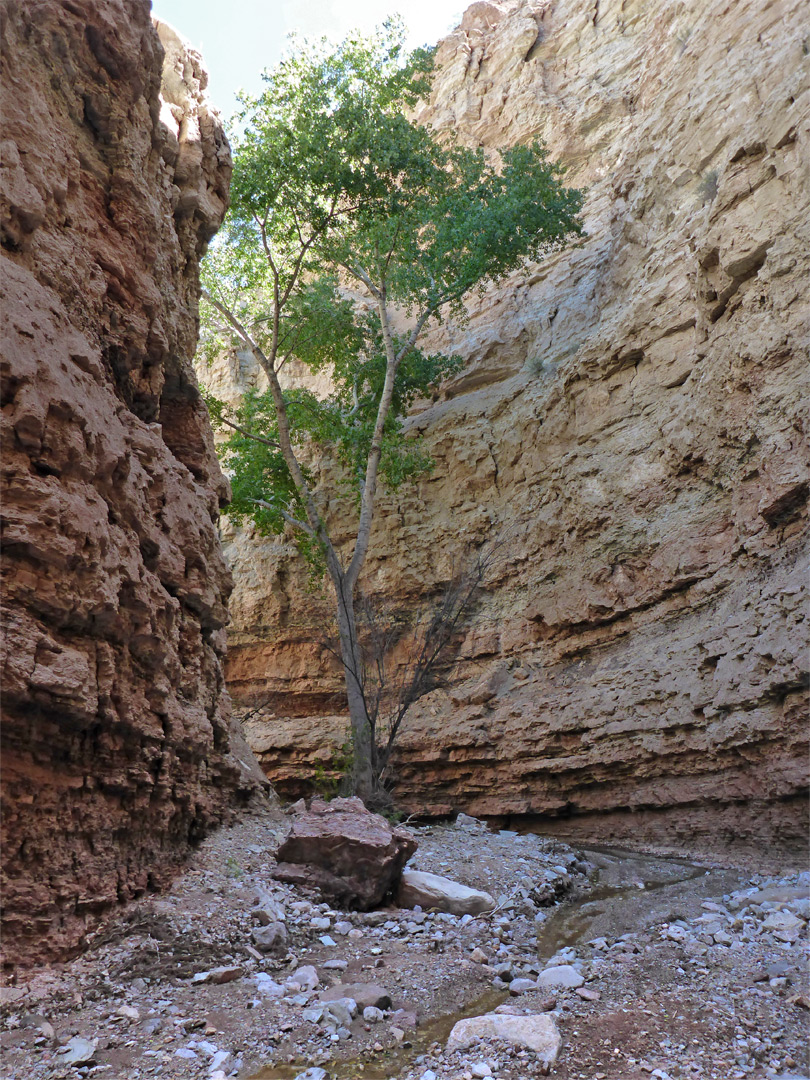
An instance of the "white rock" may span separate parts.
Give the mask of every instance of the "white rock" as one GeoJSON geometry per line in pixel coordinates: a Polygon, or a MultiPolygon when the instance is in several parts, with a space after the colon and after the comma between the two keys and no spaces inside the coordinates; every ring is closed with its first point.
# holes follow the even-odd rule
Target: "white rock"
{"type": "Polygon", "coordinates": [[[370,1023],[378,1023],[384,1019],[384,1012],[375,1006],[368,1006],[363,1009],[363,1016],[364,1020],[370,1023]]]}
{"type": "Polygon", "coordinates": [[[324,1003],[324,1023],[337,1027],[342,1025],[346,1027],[350,1025],[352,1019],[356,1016],[358,1009],[356,1001],[350,998],[342,998],[324,1003]]]}
{"type": "Polygon", "coordinates": [[[522,1016],[494,1013],[487,1014],[459,1021],[452,1030],[447,1045],[448,1052],[466,1049],[479,1039],[500,1041],[516,1047],[524,1047],[534,1051],[545,1065],[553,1065],[559,1051],[561,1039],[553,1017],[548,1014],[522,1016]]]}
{"type": "Polygon", "coordinates": [[[457,827],[471,831],[485,832],[487,827],[485,822],[462,812],[457,815],[455,823],[457,827]]]}
{"type": "Polygon", "coordinates": [[[210,1072],[214,1073],[220,1069],[231,1056],[230,1052],[222,1049],[215,1054],[209,1066],[210,1072]]]}
{"type": "Polygon", "coordinates": [[[584,984],[584,979],[571,965],[559,965],[543,971],[537,978],[537,987],[542,988],[575,988],[584,984]]]}
{"type": "Polygon", "coordinates": [[[264,972],[259,972],[253,977],[259,993],[263,996],[273,999],[283,997],[285,990],[283,986],[274,980],[264,972]]]}
{"type": "Polygon", "coordinates": [[[495,909],[496,903],[490,894],[469,888],[459,883],[437,875],[406,868],[403,872],[398,895],[398,902],[403,907],[410,908],[418,905],[424,908],[435,908],[440,911],[460,915],[468,914],[475,915],[495,909]]]}
{"type": "Polygon", "coordinates": [[[789,911],[783,910],[774,912],[767,917],[763,923],[763,929],[772,931],[779,937],[785,935],[788,939],[799,933],[803,925],[802,920],[798,918],[789,911]]]}
{"type": "Polygon", "coordinates": [[[545,965],[546,968],[549,968],[573,963],[577,958],[577,954],[575,949],[569,947],[558,951],[545,965]]]}
{"type": "Polygon", "coordinates": [[[311,990],[316,988],[319,984],[319,977],[315,968],[310,965],[298,967],[288,982],[293,982],[298,984],[302,990],[311,990]]]}
{"type": "Polygon", "coordinates": [[[97,1040],[88,1040],[75,1035],[63,1048],[58,1051],[60,1058],[60,1064],[74,1064],[78,1065],[92,1061],[97,1047],[97,1040]]]}
{"type": "Polygon", "coordinates": [[[279,922],[264,926],[254,927],[250,934],[254,943],[261,952],[281,952],[286,949],[287,937],[287,931],[285,925],[279,922]]]}

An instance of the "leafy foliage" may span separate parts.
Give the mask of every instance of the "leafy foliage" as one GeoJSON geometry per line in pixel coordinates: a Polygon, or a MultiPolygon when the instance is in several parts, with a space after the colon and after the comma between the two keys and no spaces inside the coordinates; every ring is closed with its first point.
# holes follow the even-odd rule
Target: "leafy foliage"
{"type": "Polygon", "coordinates": [[[389,20],[368,40],[354,34],[339,45],[304,43],[265,76],[266,89],[258,98],[243,98],[243,133],[233,140],[234,170],[229,217],[204,266],[202,354],[209,356],[225,342],[250,352],[268,377],[268,391],[249,393],[236,410],[210,399],[214,424],[228,430],[224,462],[233,479],[232,517],[252,519],[260,531],[272,533],[291,526],[311,567],[327,567],[335,588],[340,641],[353,731],[355,783],[371,785],[374,719],[364,702],[354,599],[369,545],[378,481],[394,488],[432,467],[415,438],[405,435],[402,419],[415,398],[459,368],[459,358],[427,354],[417,346],[421,332],[449,315],[464,319],[464,299],[580,233],[581,192],[563,186],[563,168],[549,161],[542,145],[518,146],[490,156],[416,124],[407,115],[428,92],[433,60],[430,50],[404,54],[402,25],[389,20]],[[356,542],[347,564],[334,546],[314,492],[316,478],[305,465],[313,451],[335,462],[357,514],[356,542]],[[328,370],[334,390],[323,399],[301,388],[284,390],[278,375],[292,357],[316,371],[328,370]]]}
{"type": "MultiPolygon", "coordinates": [[[[299,449],[314,448],[320,458],[330,458],[340,465],[344,484],[357,505],[362,491],[364,474],[385,377],[386,357],[381,345],[379,324],[369,314],[356,321],[348,320],[346,327],[353,347],[332,347],[327,362],[324,351],[314,354],[311,367],[318,368],[329,361],[333,392],[323,399],[302,387],[286,390],[284,396],[294,444],[299,449]]],[[[223,466],[231,478],[232,496],[228,514],[237,525],[251,518],[261,534],[281,534],[291,518],[304,521],[307,513],[279,444],[278,419],[272,394],[249,391],[235,408],[229,408],[210,394],[205,395],[214,428],[229,434],[219,448],[223,466]]],[[[434,384],[460,368],[460,357],[424,353],[415,347],[403,358],[383,432],[380,475],[391,491],[429,471],[433,463],[414,437],[403,434],[402,421],[414,399],[434,384]]],[[[325,567],[318,545],[306,532],[294,531],[293,538],[314,574],[320,575],[325,567]]],[[[315,477],[302,465],[308,484],[313,485],[315,477]]],[[[344,305],[337,296],[333,313],[344,305]]]]}

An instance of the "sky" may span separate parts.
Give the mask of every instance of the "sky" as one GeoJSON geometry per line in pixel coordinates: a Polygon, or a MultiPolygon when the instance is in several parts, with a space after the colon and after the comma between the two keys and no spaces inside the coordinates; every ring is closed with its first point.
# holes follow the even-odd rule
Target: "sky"
{"type": "Polygon", "coordinates": [[[409,32],[408,46],[433,45],[447,32],[456,26],[469,0],[318,0],[153,0],[153,14],[169,23],[201,53],[210,78],[209,95],[214,105],[227,120],[237,109],[236,94],[242,88],[255,95],[262,91],[261,71],[275,65],[285,48],[287,35],[295,29],[307,37],[340,39],[353,29],[371,30],[391,14],[401,14],[409,32]]]}

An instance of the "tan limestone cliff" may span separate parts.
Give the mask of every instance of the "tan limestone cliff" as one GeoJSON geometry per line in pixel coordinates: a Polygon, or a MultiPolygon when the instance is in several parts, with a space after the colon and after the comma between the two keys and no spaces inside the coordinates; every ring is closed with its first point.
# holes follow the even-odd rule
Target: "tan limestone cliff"
{"type": "Polygon", "coordinates": [[[79,946],[104,910],[165,882],[192,843],[262,783],[237,724],[232,722],[222,669],[230,576],[222,557],[215,525],[227,488],[216,461],[208,421],[190,364],[197,337],[198,262],[226,209],[231,166],[229,149],[217,118],[208,108],[200,60],[167,28],[154,29],[147,0],[10,0],[4,5],[2,50],[2,216],[3,716],[2,747],[4,962],[30,962],[64,955],[79,946]]]}
{"type": "MultiPolygon", "coordinates": [[[[646,3],[641,0],[538,0],[497,4],[484,0],[469,7],[459,28],[440,44],[434,98],[420,119],[488,148],[541,136],[569,169],[570,183],[586,188],[586,241],[473,301],[468,325],[437,333],[435,341],[465,355],[467,370],[410,421],[426,435],[437,469],[418,489],[385,501],[377,519],[364,586],[411,609],[438,591],[465,554],[494,538],[500,551],[448,687],[423,700],[402,735],[396,796],[408,811],[544,816],[546,828],[577,834],[681,842],[695,837],[804,845],[808,714],[807,554],[810,190],[810,46],[799,0],[646,3]]],[[[236,577],[227,678],[236,702],[251,712],[246,730],[268,774],[288,793],[299,793],[345,738],[339,675],[317,632],[323,609],[304,593],[304,577],[288,544],[257,540],[247,531],[230,535],[226,550],[236,577]]],[[[223,370],[213,377],[237,390],[256,378],[249,365],[223,370]]]]}

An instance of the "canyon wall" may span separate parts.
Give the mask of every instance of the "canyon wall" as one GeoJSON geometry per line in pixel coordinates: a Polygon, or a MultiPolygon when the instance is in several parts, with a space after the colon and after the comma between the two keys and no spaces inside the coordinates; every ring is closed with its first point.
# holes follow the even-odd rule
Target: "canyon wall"
{"type": "Polygon", "coordinates": [[[231,168],[229,149],[216,115],[208,108],[200,60],[168,27],[153,27],[148,0],[7,0],[2,16],[2,226],[3,706],[2,759],[4,959],[7,964],[60,957],[79,947],[106,908],[166,882],[192,842],[265,784],[232,716],[222,670],[230,577],[215,530],[220,503],[228,497],[190,361],[197,339],[198,263],[226,210],[231,168]]]}
{"type": "MultiPolygon", "coordinates": [[[[417,487],[382,502],[363,587],[411,612],[436,594],[470,552],[495,544],[486,592],[467,629],[449,684],[421,701],[401,735],[395,796],[406,811],[540,818],[543,828],[568,835],[686,843],[775,844],[804,851],[808,714],[807,551],[810,210],[810,43],[799,0],[646,3],[642,0],[482,0],[468,9],[459,28],[440,44],[434,95],[420,119],[473,145],[504,146],[539,136],[569,169],[568,182],[586,189],[586,240],[471,302],[469,324],[435,333],[434,343],[463,354],[467,367],[435,401],[422,403],[409,422],[425,435],[437,468],[417,487]]],[[[226,551],[236,576],[227,678],[264,769],[285,794],[302,792],[346,738],[339,673],[318,631],[329,598],[312,597],[288,541],[264,542],[247,531],[229,533],[226,551]]],[[[258,378],[246,356],[226,358],[208,377],[234,394],[258,378]]]]}

